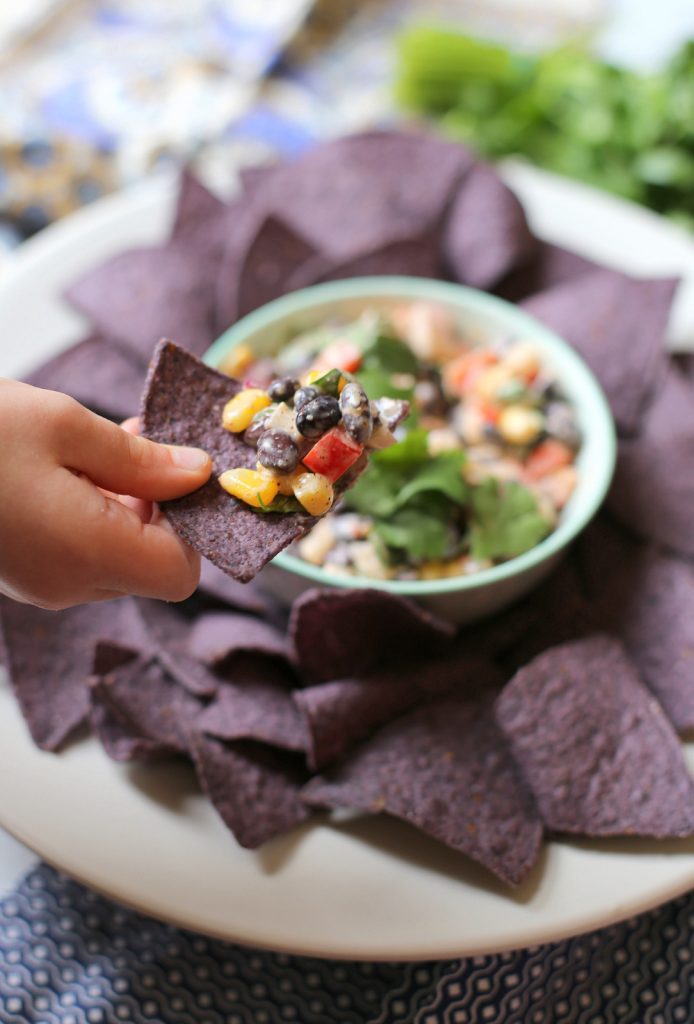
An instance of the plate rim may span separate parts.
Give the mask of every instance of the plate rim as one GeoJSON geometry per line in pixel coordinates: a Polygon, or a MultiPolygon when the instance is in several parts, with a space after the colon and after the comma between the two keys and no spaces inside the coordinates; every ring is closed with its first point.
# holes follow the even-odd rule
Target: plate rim
{"type": "MultiPolygon", "coordinates": [[[[691,864],[674,872],[676,877],[671,883],[666,880],[638,899],[623,903],[618,896],[602,916],[594,915],[577,930],[570,922],[564,930],[558,927],[525,938],[515,937],[507,946],[495,940],[494,947],[482,944],[461,954],[459,950],[434,948],[434,944],[401,952],[348,949],[335,947],[317,949],[304,944],[293,945],[264,943],[232,931],[220,931],[171,912],[168,916],[159,909],[154,911],[139,899],[128,901],[123,894],[93,880],[74,868],[44,853],[35,839],[28,843],[20,828],[6,822],[0,799],[0,824],[19,840],[34,849],[43,859],[112,899],[143,913],[229,941],[240,942],[255,948],[286,952],[296,955],[326,958],[412,961],[499,952],[523,946],[558,940],[608,925],[636,913],[641,913],[689,889],[694,883],[694,855],[687,855],[691,864]]],[[[37,259],[45,259],[62,246],[71,244],[76,234],[90,234],[103,223],[118,221],[124,209],[132,209],[136,203],[141,210],[159,209],[173,198],[173,178],[161,176],[106,198],[53,225],[21,247],[0,278],[0,304],[12,289],[14,280],[26,273],[37,259]]],[[[605,194],[595,193],[602,205],[606,202],[614,209],[620,209],[625,216],[644,215],[652,227],[655,221],[666,234],[678,230],[651,212],[605,194]]],[[[556,186],[555,176],[524,166],[519,170],[515,164],[503,166],[504,175],[512,186],[523,192],[521,181],[533,180],[534,187],[541,188],[543,179],[551,179],[556,186]]],[[[575,193],[594,193],[591,188],[560,178],[561,186],[575,193]]],[[[688,285],[694,287],[694,276],[688,285]]],[[[690,245],[694,259],[694,243],[690,245]]]]}

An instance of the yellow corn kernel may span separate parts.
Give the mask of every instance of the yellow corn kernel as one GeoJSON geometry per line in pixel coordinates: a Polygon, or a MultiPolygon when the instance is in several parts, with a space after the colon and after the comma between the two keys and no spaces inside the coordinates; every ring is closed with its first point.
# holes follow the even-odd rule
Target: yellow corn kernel
{"type": "Polygon", "coordinates": [[[240,500],[254,507],[259,508],[270,505],[279,492],[278,480],[254,470],[242,468],[226,470],[219,478],[220,485],[230,494],[240,500]]]}
{"type": "Polygon", "coordinates": [[[254,360],[254,355],[252,350],[248,344],[244,343],[234,347],[223,359],[218,369],[223,373],[231,377],[237,377],[247,370],[254,360]]]}
{"type": "Polygon", "coordinates": [[[278,486],[278,493],[282,495],[289,496],[294,495],[293,485],[296,478],[306,472],[304,469],[298,469],[291,473],[276,472],[264,466],[260,462],[256,462],[256,470],[259,474],[274,480],[278,486]]]}
{"type": "Polygon", "coordinates": [[[320,516],[328,512],[334,502],[334,490],[330,481],[322,475],[308,472],[301,472],[296,474],[293,484],[294,495],[307,512],[312,515],[320,516]]]}
{"type": "Polygon", "coordinates": [[[502,389],[513,381],[513,372],[504,362],[490,367],[481,373],[475,382],[473,389],[476,394],[485,401],[492,402],[496,400],[502,389]]]}
{"type": "Polygon", "coordinates": [[[537,439],[544,427],[544,418],[539,412],[519,405],[512,405],[505,408],[500,415],[497,426],[498,431],[503,440],[511,444],[526,445],[537,439]]]}
{"type": "Polygon", "coordinates": [[[230,432],[238,433],[246,429],[250,424],[253,418],[257,413],[271,404],[271,399],[264,390],[252,388],[243,390],[227,402],[223,411],[223,427],[230,432]]]}

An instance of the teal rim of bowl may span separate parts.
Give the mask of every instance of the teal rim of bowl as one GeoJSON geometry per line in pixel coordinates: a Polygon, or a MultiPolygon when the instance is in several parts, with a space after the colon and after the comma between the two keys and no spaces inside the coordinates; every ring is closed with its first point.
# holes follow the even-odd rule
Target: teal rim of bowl
{"type": "Polygon", "coordinates": [[[531,570],[558,553],[586,527],[604,500],[614,472],[617,448],[614,421],[603,391],[583,359],[558,335],[523,311],[502,299],[460,284],[406,276],[356,278],[319,284],[282,296],[245,316],[217,339],[202,358],[208,366],[217,367],[229,351],[258,331],[271,327],[275,321],[309,312],[313,307],[347,299],[390,298],[438,301],[457,307],[462,315],[467,311],[496,316],[503,327],[537,338],[559,354],[569,370],[582,378],[584,389],[583,422],[589,422],[589,434],[598,439],[597,456],[590,466],[590,495],[579,514],[568,514],[545,539],[528,551],[501,564],[466,575],[430,580],[380,580],[362,576],[344,577],[285,552],[278,554],[270,564],[319,584],[343,588],[373,588],[412,597],[450,593],[492,585],[531,570]]]}

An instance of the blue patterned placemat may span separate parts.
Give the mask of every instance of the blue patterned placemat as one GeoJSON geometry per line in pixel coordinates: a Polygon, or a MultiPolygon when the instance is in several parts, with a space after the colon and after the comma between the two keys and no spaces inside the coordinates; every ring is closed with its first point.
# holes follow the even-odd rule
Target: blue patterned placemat
{"type": "Polygon", "coordinates": [[[0,1024],[277,1024],[539,1024],[669,1024],[694,1020],[694,894],[679,898],[660,909],[590,935],[512,953],[422,964],[343,962],[257,951],[183,931],[120,907],[43,864],[27,876],[15,893],[0,903],[0,1024]]]}

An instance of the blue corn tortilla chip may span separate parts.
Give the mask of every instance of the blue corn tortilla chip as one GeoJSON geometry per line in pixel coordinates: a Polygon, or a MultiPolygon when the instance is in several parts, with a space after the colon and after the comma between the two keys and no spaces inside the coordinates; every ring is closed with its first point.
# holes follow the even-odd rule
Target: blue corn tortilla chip
{"type": "Polygon", "coordinates": [[[619,578],[624,562],[638,557],[642,545],[603,509],[581,534],[574,547],[576,565],[582,591],[587,601],[595,607],[606,599],[610,600],[614,582],[619,578]]]}
{"type": "Polygon", "coordinates": [[[219,259],[230,224],[229,207],[206,187],[189,167],[185,167],[181,174],[173,225],[171,232],[170,241],[184,245],[189,249],[192,257],[201,257],[209,262],[212,255],[219,259]]]}
{"type": "Polygon", "coordinates": [[[542,292],[562,283],[575,280],[584,274],[604,268],[599,264],[571,251],[547,242],[536,240],[534,250],[529,259],[507,274],[494,290],[497,294],[511,302],[519,302],[538,292],[542,292]]]}
{"type": "Polygon", "coordinates": [[[94,650],[99,640],[110,640],[138,651],[143,638],[131,599],[77,606],[60,612],[47,611],[0,597],[0,609],[7,652],[7,663],[12,687],[34,742],[41,748],[52,751],[60,748],[86,719],[89,711],[88,679],[92,673],[94,650]]]}
{"type": "Polygon", "coordinates": [[[102,676],[114,671],[131,661],[143,656],[143,651],[125,647],[119,642],[99,640],[94,649],[92,661],[92,670],[90,678],[91,685],[91,676],[102,676]]]}
{"type": "Polygon", "coordinates": [[[201,573],[197,596],[207,600],[211,604],[215,602],[219,605],[233,608],[250,614],[261,615],[269,611],[272,605],[271,599],[258,587],[251,583],[243,584],[233,579],[204,558],[201,563],[201,573]]]}
{"type": "Polygon", "coordinates": [[[93,335],[72,346],[37,368],[26,378],[26,382],[34,386],[63,393],[72,397],[89,408],[109,418],[120,421],[137,414],[142,389],[146,373],[146,364],[118,343],[93,335]]]}
{"type": "Polygon", "coordinates": [[[248,196],[252,196],[255,192],[274,172],[275,168],[275,164],[263,164],[259,165],[251,165],[239,168],[239,180],[244,195],[248,196]]]}
{"type": "Polygon", "coordinates": [[[416,705],[452,692],[469,696],[494,686],[500,687],[503,677],[488,661],[479,657],[464,655],[455,655],[443,660],[434,660],[382,670],[363,677],[346,678],[306,687],[294,692],[294,700],[304,719],[310,742],[307,755],[309,767],[317,771],[343,756],[357,741],[367,736],[380,726],[416,705]]]}
{"type": "Polygon", "coordinates": [[[197,724],[198,730],[224,740],[248,739],[272,745],[286,750],[305,751],[307,744],[306,730],[301,715],[291,697],[292,675],[277,659],[246,653],[237,655],[224,674],[225,679],[220,683],[215,700],[201,713],[197,724]]]}
{"type": "Polygon", "coordinates": [[[374,589],[337,590],[311,589],[299,597],[293,604],[288,631],[296,663],[304,678],[311,683],[367,674],[385,666],[443,654],[455,635],[455,629],[450,623],[436,618],[409,600],[374,589]]]}
{"type": "Polygon", "coordinates": [[[694,556],[694,531],[692,527],[692,510],[694,506],[694,432],[680,432],[672,434],[621,442],[614,478],[607,500],[607,506],[616,519],[639,537],[657,543],[685,556],[694,556]]]}
{"type": "Polygon", "coordinates": [[[500,662],[509,673],[514,671],[548,648],[582,638],[596,632],[599,620],[593,603],[585,598],[578,568],[573,558],[565,558],[560,567],[522,602],[520,608],[533,614],[527,616],[524,628],[499,656],[500,662]]]}
{"type": "Polygon", "coordinates": [[[347,264],[398,241],[411,240],[440,225],[451,195],[475,162],[469,149],[430,134],[389,131],[375,131],[338,138],[316,147],[297,160],[279,164],[254,177],[253,185],[242,197],[246,206],[233,225],[220,271],[217,304],[217,325],[229,325],[237,311],[231,285],[266,216],[279,217],[333,266],[347,264]]]}
{"type": "Polygon", "coordinates": [[[438,234],[431,231],[419,237],[394,241],[381,248],[340,263],[320,254],[298,267],[287,283],[287,292],[324,282],[364,276],[397,275],[428,277],[440,277],[441,270],[440,244],[438,234]]]}
{"type": "Polygon", "coordinates": [[[471,152],[460,145],[432,135],[390,131],[374,131],[335,139],[313,149],[297,160],[279,165],[255,184],[253,200],[265,213],[281,217],[317,250],[341,261],[374,251],[394,241],[416,237],[438,223],[456,186],[470,170],[474,162],[471,152]]]}
{"type": "Polygon", "coordinates": [[[160,743],[135,734],[130,726],[123,722],[95,697],[89,712],[89,722],[92,730],[109,758],[117,762],[146,761],[155,761],[172,756],[171,750],[160,743]]]}
{"type": "Polygon", "coordinates": [[[188,653],[188,639],[191,626],[184,616],[172,606],[162,601],[146,599],[136,599],[135,607],[140,618],[147,641],[141,650],[157,658],[165,670],[182,686],[196,696],[208,697],[216,693],[217,683],[213,675],[195,658],[188,653]]]}
{"type": "Polygon", "coordinates": [[[202,703],[181,687],[155,658],[144,655],[128,661],[102,675],[93,676],[90,683],[92,705],[103,709],[111,719],[119,724],[122,732],[120,747],[123,756],[115,759],[133,759],[137,757],[138,746],[142,746],[149,756],[164,756],[168,754],[187,753],[189,746],[189,736],[203,707],[202,703]],[[132,741],[129,749],[124,740],[129,735],[132,741]]]}
{"type": "Polygon", "coordinates": [[[591,836],[634,835],[661,838],[694,835],[694,788],[677,737],[659,704],[644,686],[620,644],[611,637],[600,635],[545,651],[517,673],[496,700],[496,719],[509,741],[516,761],[533,793],[546,826],[554,832],[591,836]]]}
{"type": "Polygon", "coordinates": [[[114,672],[134,660],[146,665],[148,659],[115,643],[107,642],[99,642],[94,653],[93,674],[90,678],[90,699],[89,724],[107,754],[112,760],[123,762],[138,760],[157,760],[172,754],[171,748],[159,741],[146,738],[135,731],[130,721],[114,712],[107,702],[102,700],[96,690],[98,678],[114,672]]]}
{"type": "Polygon", "coordinates": [[[528,226],[523,208],[515,195],[502,181],[495,169],[486,164],[478,163],[464,179],[458,189],[447,218],[444,239],[444,256],[449,269],[456,280],[476,288],[490,289],[512,270],[527,263],[532,257],[537,243],[528,226]]]}
{"type": "Polygon", "coordinates": [[[250,580],[278,553],[310,530],[317,519],[302,513],[261,515],[227,494],[218,483],[217,477],[225,470],[234,467],[255,467],[256,451],[222,427],[222,411],[226,402],[238,392],[240,384],[209,368],[171,342],[163,341],[156,347],[143,398],[141,417],[143,435],[158,442],[196,446],[205,449],[213,459],[214,467],[211,479],[205,486],[183,498],[163,503],[162,507],[176,532],[191,546],[232,577],[243,582],[250,580]]]}
{"type": "Polygon", "coordinates": [[[694,385],[674,363],[670,362],[664,369],[644,417],[639,437],[651,440],[665,439],[674,434],[684,432],[694,435],[694,385]]]}
{"type": "Polygon", "coordinates": [[[282,633],[268,622],[247,616],[225,612],[210,612],[199,615],[192,625],[186,641],[187,651],[195,659],[207,665],[217,668],[223,666],[224,662],[239,652],[251,652],[286,658],[288,651],[286,638],[282,633]]]}
{"type": "Polygon", "coordinates": [[[308,817],[308,810],[298,796],[306,776],[300,760],[297,756],[250,742],[226,743],[198,733],[193,735],[191,749],[198,780],[228,828],[242,847],[253,849],[296,826],[308,817]]]}
{"type": "Polygon", "coordinates": [[[165,334],[174,334],[187,349],[201,355],[216,337],[213,296],[216,271],[216,257],[208,261],[195,258],[184,244],[173,245],[144,248],[123,252],[100,264],[71,286],[66,293],[67,300],[89,319],[96,331],[123,343],[139,360],[147,361],[158,338],[165,334]]]}
{"type": "Polygon", "coordinates": [[[659,701],[676,730],[682,733],[694,729],[694,571],[690,564],[667,556],[652,548],[638,547],[625,541],[622,547],[624,555],[619,561],[615,559],[609,575],[604,577],[594,607],[594,614],[604,627],[619,635],[644,682],[659,701]]]}
{"type": "Polygon", "coordinates": [[[637,433],[649,399],[662,371],[667,324],[677,283],[675,279],[637,279],[612,270],[603,269],[557,286],[523,301],[523,308],[555,331],[573,346],[586,361],[596,375],[605,392],[620,431],[626,435],[637,433]]]}
{"type": "Polygon", "coordinates": [[[303,238],[276,216],[269,216],[260,226],[241,263],[237,286],[237,300],[234,312],[235,320],[290,290],[289,282],[296,269],[316,256],[316,250],[303,238]]]}
{"type": "Polygon", "coordinates": [[[521,779],[503,737],[493,719],[489,699],[457,697],[429,703],[393,721],[360,746],[334,771],[310,780],[304,791],[304,798],[311,806],[352,809],[372,813],[383,812],[402,819],[482,864],[509,885],[518,885],[527,877],[539,854],[543,828],[531,797],[521,779]]]}

